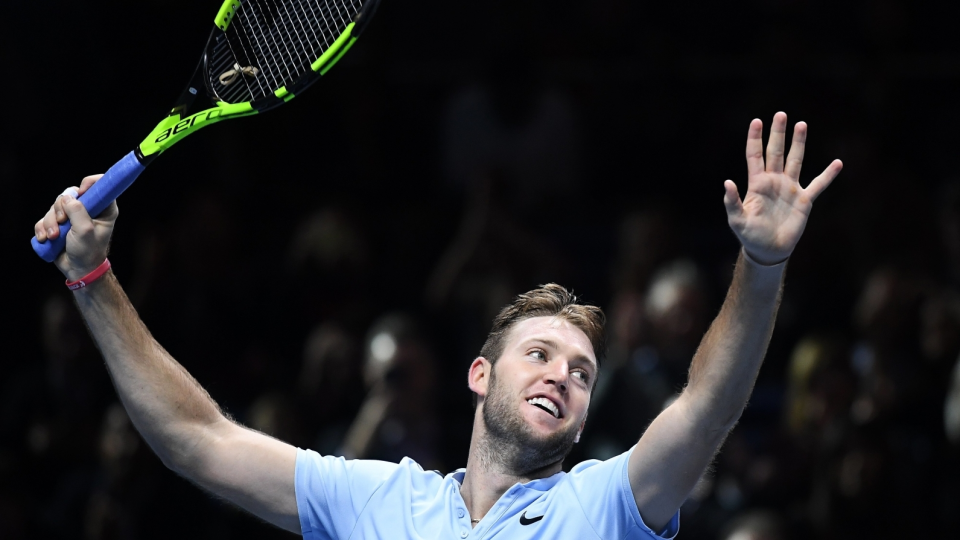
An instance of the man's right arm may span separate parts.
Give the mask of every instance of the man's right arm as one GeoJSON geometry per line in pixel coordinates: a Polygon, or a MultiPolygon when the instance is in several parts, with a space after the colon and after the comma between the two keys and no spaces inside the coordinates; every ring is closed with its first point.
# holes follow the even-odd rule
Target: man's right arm
{"type": "MultiPolygon", "coordinates": [[[[300,533],[294,479],[297,448],[260,433],[245,428],[229,420],[198,382],[157,343],[141,320],[112,273],[108,271],[105,276],[74,293],[78,307],[105,361],[120,398],[136,428],[166,466],[192,481],[267,521],[292,532],[300,533]]],[[[71,197],[61,197],[36,229],[38,240],[44,241],[55,224],[70,219],[72,227],[65,252],[55,262],[70,280],[83,275],[105,258],[110,235],[117,212],[115,203],[95,220],[90,218],[82,204],[71,197]]],[[[85,180],[80,189],[81,193],[97,180],[92,177],[85,180]]]]}

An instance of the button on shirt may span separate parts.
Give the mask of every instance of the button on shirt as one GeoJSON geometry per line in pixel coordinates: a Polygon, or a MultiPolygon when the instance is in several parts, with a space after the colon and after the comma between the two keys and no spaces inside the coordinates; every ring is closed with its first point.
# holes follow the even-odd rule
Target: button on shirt
{"type": "Polygon", "coordinates": [[[398,464],[367,460],[347,460],[337,457],[323,457],[313,451],[297,450],[295,487],[302,534],[306,540],[359,540],[378,539],[401,540],[473,538],[510,540],[557,539],[589,539],[622,540],[673,538],[678,530],[678,512],[659,536],[643,523],[629,485],[627,465],[632,450],[606,461],[589,460],[579,464],[568,473],[560,472],[550,477],[516,484],[506,491],[474,528],[460,492],[465,469],[444,476],[432,471],[425,471],[413,460],[405,458],[398,464]]]}

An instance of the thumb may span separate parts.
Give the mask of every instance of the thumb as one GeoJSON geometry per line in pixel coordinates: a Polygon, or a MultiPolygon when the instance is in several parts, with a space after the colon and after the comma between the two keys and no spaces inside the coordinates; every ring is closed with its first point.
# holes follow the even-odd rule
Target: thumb
{"type": "Polygon", "coordinates": [[[739,217],[743,212],[743,208],[741,200],[738,193],[736,184],[730,180],[726,180],[724,183],[725,192],[724,197],[724,204],[729,217],[739,217]]]}

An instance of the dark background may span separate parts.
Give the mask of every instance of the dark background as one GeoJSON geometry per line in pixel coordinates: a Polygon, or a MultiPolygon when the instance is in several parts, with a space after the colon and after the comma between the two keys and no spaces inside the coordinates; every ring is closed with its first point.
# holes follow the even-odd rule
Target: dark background
{"type": "MultiPolygon", "coordinates": [[[[817,202],[804,237],[790,262],[783,308],[751,406],[709,475],[683,509],[681,538],[724,538],[743,527],[757,538],[832,537],[955,531],[959,504],[958,450],[944,432],[944,402],[959,348],[960,208],[954,162],[960,85],[960,44],[949,2],[862,1],[632,2],[626,0],[449,2],[384,0],[372,25],[343,61],[307,94],[275,112],[202,130],[156,161],[123,198],[111,254],[114,271],[158,340],[240,421],[304,447],[336,447],[374,383],[361,370],[369,337],[385,327],[415,351],[408,371],[423,377],[429,421],[388,437],[366,455],[390,460],[401,451],[448,472],[465,464],[472,411],[464,377],[497,308],[513,295],[554,280],[607,309],[610,319],[639,313],[625,329],[613,330],[609,370],[643,386],[649,367],[674,391],[682,386],[682,369],[666,360],[689,350],[721,303],[737,251],[722,205],[722,181],[731,177],[745,192],[744,141],[749,120],[783,111],[810,124],[804,182],[838,157],[846,164],[839,178],[817,202]],[[671,342],[649,309],[650,286],[679,260],[697,276],[684,282],[691,299],[672,312],[682,328],[671,342]],[[323,379],[311,386],[308,337],[321,335],[343,360],[339,394],[323,379]]],[[[63,188],[110,166],[152,129],[187,80],[206,38],[217,2],[17,2],[5,7],[7,28],[0,36],[3,108],[0,172],[6,200],[1,229],[6,277],[0,380],[0,538],[118,538],[286,536],[205,495],[163,467],[129,427],[101,361],[74,312],[60,274],[28,249],[33,225],[63,188]]],[[[661,402],[640,390],[636,411],[613,389],[591,409],[591,430],[570,461],[601,456],[638,436],[661,402]]],[[[393,399],[414,382],[400,378],[393,399]]]]}

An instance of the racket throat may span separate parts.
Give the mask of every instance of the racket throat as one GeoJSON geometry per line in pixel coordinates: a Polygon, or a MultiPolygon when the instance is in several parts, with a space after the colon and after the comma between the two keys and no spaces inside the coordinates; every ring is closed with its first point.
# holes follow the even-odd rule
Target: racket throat
{"type": "Polygon", "coordinates": [[[178,115],[183,118],[188,116],[194,112],[198,112],[193,108],[198,95],[206,90],[204,79],[204,59],[201,58],[189,82],[183,90],[175,102],[168,116],[178,115]]]}
{"type": "Polygon", "coordinates": [[[198,94],[208,95],[205,87],[204,66],[205,59],[201,59],[191,79],[175,102],[167,117],[163,119],[135,150],[134,152],[141,164],[146,165],[158,155],[187,135],[198,129],[226,118],[256,113],[247,103],[231,105],[219,101],[214,107],[206,109],[196,108],[198,94]]]}

